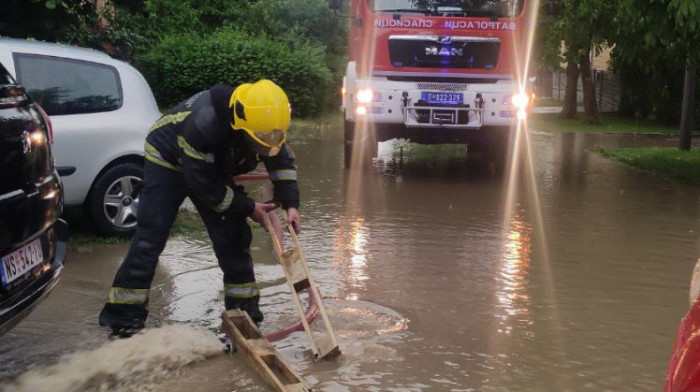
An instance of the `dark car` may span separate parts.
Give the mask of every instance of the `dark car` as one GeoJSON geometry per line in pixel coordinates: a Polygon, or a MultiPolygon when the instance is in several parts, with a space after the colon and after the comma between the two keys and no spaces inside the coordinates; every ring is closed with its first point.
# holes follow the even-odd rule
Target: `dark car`
{"type": "Polygon", "coordinates": [[[50,121],[43,111],[27,94],[24,88],[17,83],[0,63],[0,334],[4,334],[27,315],[50,292],[57,282],[65,260],[68,231],[66,223],[59,219],[63,208],[63,196],[61,182],[55,167],[51,151],[52,138],[50,121]]]}

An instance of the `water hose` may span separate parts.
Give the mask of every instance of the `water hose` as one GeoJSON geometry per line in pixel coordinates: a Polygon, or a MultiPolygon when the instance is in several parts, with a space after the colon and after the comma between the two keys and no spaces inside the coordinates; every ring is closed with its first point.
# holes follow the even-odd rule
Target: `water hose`
{"type": "MultiPolygon", "coordinates": [[[[304,329],[303,325],[301,321],[287,327],[274,332],[269,333],[265,335],[268,341],[273,342],[278,341],[285,338],[289,335],[294,332],[303,331],[304,329]]],[[[315,299],[315,296],[309,295],[309,306],[304,315],[308,323],[310,323],[320,314],[319,309],[315,299]]]]}

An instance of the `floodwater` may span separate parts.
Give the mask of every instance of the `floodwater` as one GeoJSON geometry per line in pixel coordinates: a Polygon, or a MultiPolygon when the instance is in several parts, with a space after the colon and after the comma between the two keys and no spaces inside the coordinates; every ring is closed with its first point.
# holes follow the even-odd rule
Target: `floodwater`
{"type": "MultiPolygon", "coordinates": [[[[380,146],[380,158],[370,171],[344,171],[339,127],[325,126],[320,130],[291,136],[297,157],[302,195],[303,246],[323,295],[343,353],[336,361],[313,362],[302,332],[274,344],[284,357],[318,391],[661,391],[678,322],[688,306],[688,282],[699,251],[700,216],[699,191],[605,159],[587,151],[598,146],[672,145],[676,142],[662,137],[529,133],[533,165],[515,171],[517,182],[453,146],[416,147],[385,143],[380,146]]],[[[12,332],[0,338],[0,376],[7,391],[269,391],[239,355],[223,355],[214,333],[222,307],[221,275],[205,234],[173,238],[163,254],[152,293],[150,327],[144,335],[125,341],[106,342],[106,332],[97,327],[97,314],[128,245],[97,246],[72,249],[62,279],[53,294],[12,332]]],[[[263,332],[275,331],[296,319],[281,268],[273,260],[265,232],[256,229],[253,247],[257,276],[263,287],[262,309],[266,315],[263,332]]]]}

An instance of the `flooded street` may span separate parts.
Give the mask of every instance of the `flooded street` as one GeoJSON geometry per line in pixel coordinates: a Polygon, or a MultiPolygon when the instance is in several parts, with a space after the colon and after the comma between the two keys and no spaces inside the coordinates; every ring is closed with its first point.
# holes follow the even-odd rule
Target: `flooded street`
{"type": "MultiPolygon", "coordinates": [[[[371,171],[343,170],[342,131],[331,126],[310,133],[294,132],[291,143],[299,165],[303,246],[323,295],[343,353],[337,361],[314,363],[302,332],[274,344],[287,361],[318,391],[661,391],[672,346],[680,318],[687,309],[689,279],[700,250],[700,191],[605,159],[587,150],[600,146],[675,145],[672,139],[638,136],[528,133],[533,165],[521,154],[521,169],[500,174],[455,146],[402,147],[391,143],[380,144],[380,158],[371,171]]],[[[97,327],[97,316],[128,245],[95,246],[72,249],[56,291],[23,322],[0,340],[0,375],[9,391],[67,390],[182,391],[269,391],[240,356],[220,354],[215,334],[223,307],[221,274],[205,232],[170,240],[162,257],[151,295],[149,326],[169,325],[166,330],[152,329],[139,341],[106,342],[107,333],[97,327]]],[[[274,261],[266,232],[254,230],[253,255],[262,289],[263,332],[273,332],[295,321],[295,313],[281,267],[274,261]]]]}

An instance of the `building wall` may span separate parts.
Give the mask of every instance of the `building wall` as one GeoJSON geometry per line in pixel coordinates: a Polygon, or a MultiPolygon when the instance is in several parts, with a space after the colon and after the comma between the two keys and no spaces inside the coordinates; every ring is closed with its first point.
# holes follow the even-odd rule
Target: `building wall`
{"type": "Polygon", "coordinates": [[[593,57],[592,62],[592,69],[600,71],[607,71],[609,68],[610,55],[614,47],[609,46],[606,44],[603,48],[602,52],[596,56],[593,57]]]}
{"type": "MultiPolygon", "coordinates": [[[[601,53],[595,55],[592,50],[591,53],[593,56],[591,60],[592,68],[599,71],[607,71],[609,68],[609,62],[611,53],[614,47],[604,44],[601,53]]],[[[561,41],[560,52],[563,55],[566,51],[566,47],[564,41],[561,41]]],[[[567,65],[566,63],[561,63],[561,68],[565,69],[567,65]]]]}

